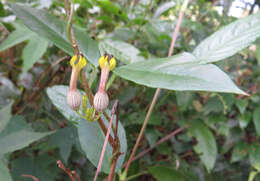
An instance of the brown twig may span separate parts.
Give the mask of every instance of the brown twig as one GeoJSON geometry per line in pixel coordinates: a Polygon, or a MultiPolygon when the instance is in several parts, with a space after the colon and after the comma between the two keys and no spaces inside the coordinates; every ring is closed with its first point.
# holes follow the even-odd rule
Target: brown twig
{"type": "Polygon", "coordinates": [[[40,75],[37,81],[34,86],[36,89],[25,101],[24,105],[18,110],[17,110],[16,114],[19,114],[23,112],[30,101],[34,100],[39,94],[40,96],[39,91],[41,91],[43,86],[42,86],[39,84],[43,81],[42,80],[46,75],[48,73],[52,70],[54,66],[55,66],[61,62],[69,58],[69,56],[65,56],[57,60],[52,64],[43,72],[40,75]]]}
{"type": "Polygon", "coordinates": [[[57,60],[53,63],[43,72],[41,74],[39,77],[38,81],[36,83],[35,87],[39,88],[40,90],[40,83],[44,77],[45,77],[48,72],[49,74],[49,71],[53,69],[53,67],[60,63],[61,62],[69,58],[69,56],[66,56],[62,57],[57,60]]]}
{"type": "Polygon", "coordinates": [[[35,176],[24,174],[20,175],[23,177],[31,178],[35,181],[39,181],[40,180],[35,177],[35,176]]]}
{"type": "MultiPolygon", "coordinates": [[[[135,156],[132,160],[132,162],[140,158],[146,154],[151,151],[159,145],[170,139],[172,137],[180,133],[181,132],[186,128],[188,127],[182,127],[184,128],[179,128],[173,131],[172,132],[161,139],[151,147],[147,149],[135,156]]],[[[124,167],[126,166],[126,162],[123,166],[124,167]]]]}
{"type": "MultiPolygon", "coordinates": [[[[160,88],[157,88],[155,93],[151,104],[147,113],[143,124],[141,130],[139,134],[136,142],[132,151],[129,159],[126,165],[124,172],[125,176],[127,175],[127,172],[131,163],[132,162],[135,155],[137,149],[139,145],[145,129],[147,125],[149,119],[152,112],[157,99],[160,92],[160,88]]],[[[178,33],[180,29],[181,24],[184,10],[186,9],[188,2],[188,0],[185,0],[181,9],[179,13],[179,17],[178,18],[176,27],[173,34],[172,39],[171,45],[169,49],[168,56],[169,57],[172,55],[177,37],[178,33]]]]}
{"type": "Polygon", "coordinates": [[[70,170],[65,167],[59,159],[57,162],[58,167],[60,168],[69,176],[72,181],[75,181],[73,176],[70,170]]]}

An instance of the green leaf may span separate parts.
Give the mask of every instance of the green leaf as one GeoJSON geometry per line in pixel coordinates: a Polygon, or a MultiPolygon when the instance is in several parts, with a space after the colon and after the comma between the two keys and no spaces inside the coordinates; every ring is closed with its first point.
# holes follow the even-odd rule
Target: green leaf
{"type": "Polygon", "coordinates": [[[125,63],[126,64],[135,63],[133,62],[143,61],[145,60],[144,57],[140,56],[140,51],[132,45],[122,41],[118,40],[113,40],[107,39],[99,44],[99,47],[102,53],[106,52],[113,55],[116,59],[121,61],[125,63]]]}
{"type": "Polygon", "coordinates": [[[154,177],[159,181],[186,181],[186,179],[184,177],[179,171],[165,167],[161,166],[154,166],[156,167],[151,167],[150,166],[149,171],[152,175],[154,177]]]}
{"type": "Polygon", "coordinates": [[[229,134],[229,125],[227,123],[227,118],[222,114],[211,114],[206,116],[207,118],[205,119],[207,126],[214,130],[218,134],[219,134],[223,135],[227,137],[229,134]]]}
{"type": "Polygon", "coordinates": [[[8,123],[12,115],[11,112],[12,103],[9,103],[9,104],[0,110],[0,133],[2,132],[8,123]]]}
{"type": "Polygon", "coordinates": [[[257,45],[256,56],[258,65],[260,65],[260,47],[258,46],[257,45]]]}
{"type": "Polygon", "coordinates": [[[249,177],[248,181],[253,181],[255,177],[258,173],[257,171],[251,171],[249,177]]]}
{"type": "MultiPolygon", "coordinates": [[[[70,121],[78,123],[78,133],[81,146],[87,157],[91,161],[93,165],[97,166],[105,138],[105,136],[97,122],[88,122],[87,120],[83,119],[74,111],[70,109],[66,102],[66,95],[68,91],[68,86],[56,86],[47,89],[47,93],[49,97],[58,110],[70,121]]],[[[125,131],[120,122],[119,127],[118,134],[120,142],[120,151],[125,153],[119,157],[117,164],[116,171],[122,166],[127,149],[127,145],[125,131]]],[[[106,173],[109,173],[110,165],[110,159],[112,156],[112,147],[108,144],[105,154],[101,170],[106,173]]],[[[104,116],[101,116],[104,121],[105,119],[105,124],[108,125],[108,120],[106,120],[104,116]]],[[[109,110],[107,113],[109,114],[109,110]]]]}
{"type": "Polygon", "coordinates": [[[246,157],[248,153],[249,149],[249,145],[247,143],[243,142],[240,142],[233,148],[232,153],[231,162],[236,162],[240,161],[246,157]]]}
{"type": "Polygon", "coordinates": [[[194,150],[199,154],[202,161],[206,167],[208,171],[213,170],[217,155],[217,148],[216,141],[214,136],[208,127],[207,127],[202,123],[197,121],[192,123],[189,129],[189,133],[194,137],[197,139],[198,143],[195,147],[194,145],[194,150]]]}
{"type": "Polygon", "coordinates": [[[23,50],[23,56],[22,54],[23,60],[23,71],[26,72],[32,67],[33,67],[34,63],[36,63],[43,55],[47,49],[48,45],[48,41],[42,38],[37,35],[35,35],[31,37],[29,42],[25,47],[23,50]]]}
{"type": "Polygon", "coordinates": [[[123,10],[121,6],[120,8],[119,5],[115,3],[110,1],[111,0],[99,0],[97,1],[96,1],[101,8],[105,11],[115,15],[119,17],[123,20],[127,21],[128,19],[128,17],[124,11],[121,10],[123,10]]]}
{"type": "Polygon", "coordinates": [[[34,33],[24,26],[17,23],[15,23],[16,30],[11,33],[0,45],[0,52],[12,47],[24,41],[29,39],[34,33]]]}
{"type": "MultiPolygon", "coordinates": [[[[162,54],[166,54],[171,43],[171,37],[174,29],[177,23],[169,20],[151,19],[149,22],[144,25],[141,32],[142,34],[140,36],[147,45],[152,49],[156,50],[156,52],[160,52],[162,54]]],[[[180,45],[180,38],[177,38],[177,40],[175,44],[175,47],[181,48],[180,45]]]]}
{"type": "Polygon", "coordinates": [[[215,96],[216,97],[213,97],[209,98],[207,102],[203,108],[203,112],[205,115],[209,115],[210,114],[223,112],[223,105],[219,98],[215,96]]]}
{"type": "Polygon", "coordinates": [[[100,58],[100,54],[99,50],[98,43],[89,37],[87,33],[76,28],[74,29],[75,35],[75,37],[80,50],[89,62],[90,61],[93,65],[98,66],[98,59],[100,58]]]}
{"type": "MultiPolygon", "coordinates": [[[[30,156],[24,155],[17,158],[14,158],[14,160],[11,160],[12,174],[13,179],[16,181],[32,181],[32,179],[26,178],[21,178],[21,175],[24,174],[35,176],[40,181],[53,181],[57,180],[57,176],[59,175],[60,168],[58,167],[56,162],[58,158],[53,155],[51,157],[50,155],[42,153],[34,157],[30,156]]],[[[62,140],[65,141],[67,140],[62,140]]]]}
{"type": "Polygon", "coordinates": [[[260,171],[260,161],[252,165],[259,173],[260,171]]]}
{"type": "Polygon", "coordinates": [[[240,99],[236,101],[236,105],[239,110],[241,114],[245,114],[244,113],[248,104],[248,101],[244,99],[240,99]]]}
{"type": "Polygon", "coordinates": [[[185,91],[186,92],[182,92],[178,91],[177,93],[176,91],[176,96],[178,108],[182,111],[185,111],[188,107],[192,101],[194,97],[194,93],[185,91]]]}
{"type": "Polygon", "coordinates": [[[60,148],[59,149],[59,151],[61,156],[65,162],[66,164],[67,162],[69,157],[72,149],[72,147],[78,140],[77,129],[73,126],[70,127],[68,127],[61,129],[58,130],[48,138],[48,145],[49,145],[60,148]],[[67,141],[64,141],[65,140],[67,141]]]}
{"type": "Polygon", "coordinates": [[[139,62],[117,68],[114,72],[119,76],[125,79],[133,81],[138,84],[147,85],[145,86],[156,88],[162,88],[166,89],[182,91],[186,90],[195,91],[204,91],[225,92],[241,94],[245,94],[243,91],[236,87],[236,86],[230,79],[227,75],[216,66],[212,64],[205,65],[201,65],[195,64],[196,58],[191,54],[187,53],[183,53],[168,58],[164,58],[152,59],[153,60],[139,62]]]}
{"type": "Polygon", "coordinates": [[[222,28],[203,41],[197,46],[193,52],[193,54],[197,57],[200,62],[204,63],[215,62],[226,58],[231,56],[250,45],[253,42],[260,36],[260,15],[258,12],[257,14],[249,16],[245,18],[236,21],[222,28]]]}
{"type": "Polygon", "coordinates": [[[250,122],[252,117],[252,114],[249,112],[244,113],[246,114],[240,115],[238,117],[239,124],[242,129],[246,128],[250,122]]]}
{"type": "Polygon", "coordinates": [[[12,178],[9,172],[8,166],[0,159],[0,172],[1,180],[6,181],[12,181],[12,178]]]}
{"type": "Polygon", "coordinates": [[[19,116],[13,116],[6,127],[5,128],[0,134],[0,146],[1,144],[0,154],[3,154],[15,151],[21,149],[38,140],[44,137],[53,133],[54,132],[44,132],[46,133],[35,132],[29,127],[23,117],[19,116]]]}
{"type": "Polygon", "coordinates": [[[253,120],[255,127],[257,135],[260,136],[260,107],[259,107],[255,109],[253,115],[253,120]]]}
{"type": "Polygon", "coordinates": [[[251,144],[250,147],[249,154],[249,158],[251,165],[258,164],[256,163],[260,162],[260,144],[256,142],[255,142],[251,144]]]}
{"type": "Polygon", "coordinates": [[[167,3],[163,3],[162,5],[159,5],[155,12],[153,17],[156,18],[160,16],[162,14],[170,9],[176,5],[176,3],[174,2],[165,2],[167,3]]]}
{"type": "MultiPolygon", "coordinates": [[[[53,43],[58,47],[63,50],[67,53],[72,56],[74,53],[71,44],[68,40],[66,36],[66,27],[65,23],[54,16],[50,15],[46,11],[16,4],[11,4],[11,7],[16,15],[23,21],[26,26],[36,33],[45,38],[53,43]]],[[[97,45],[95,41],[90,38],[86,33],[76,28],[74,29],[75,33],[76,41],[79,42],[79,47],[84,55],[90,62],[96,66],[99,57],[99,50],[97,45]]]]}
{"type": "MultiPolygon", "coordinates": [[[[143,123],[144,118],[145,120],[146,112],[144,111],[137,111],[130,114],[126,114],[123,118],[122,116],[123,123],[124,121],[124,126],[135,125],[137,124],[142,125],[143,123]]],[[[151,125],[157,125],[157,126],[161,125],[160,119],[161,121],[162,117],[162,116],[160,112],[153,112],[153,113],[150,118],[148,124],[151,125]]]]}
{"type": "Polygon", "coordinates": [[[66,36],[65,23],[61,21],[57,18],[49,14],[42,10],[30,8],[30,7],[20,5],[16,4],[11,4],[11,7],[15,14],[23,21],[26,26],[36,33],[44,37],[54,43],[55,45],[71,55],[73,55],[73,50],[66,36]]]}

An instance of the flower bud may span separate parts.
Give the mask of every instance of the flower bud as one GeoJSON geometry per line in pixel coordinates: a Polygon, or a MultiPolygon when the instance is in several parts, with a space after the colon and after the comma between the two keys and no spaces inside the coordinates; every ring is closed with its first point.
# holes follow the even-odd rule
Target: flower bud
{"type": "Polygon", "coordinates": [[[69,91],[67,95],[67,103],[70,107],[72,109],[76,111],[77,110],[78,110],[81,104],[81,96],[79,92],[77,90],[77,86],[78,74],[80,73],[81,69],[85,67],[87,63],[85,58],[81,55],[78,58],[78,55],[75,55],[71,58],[70,63],[70,64],[72,67],[71,79],[70,80],[69,91]]]}
{"type": "Polygon", "coordinates": [[[76,90],[69,90],[68,94],[67,95],[67,103],[70,107],[72,109],[76,111],[77,110],[78,110],[81,104],[81,97],[80,93],[76,90]]]}
{"type": "Polygon", "coordinates": [[[94,106],[95,110],[97,110],[99,112],[103,112],[107,107],[109,103],[109,99],[107,93],[104,91],[99,91],[95,94],[94,99],[94,106]]]}
{"type": "Polygon", "coordinates": [[[106,92],[106,87],[107,81],[109,74],[110,71],[114,69],[116,65],[116,61],[114,57],[110,55],[106,54],[99,59],[99,65],[101,69],[101,74],[99,86],[98,91],[95,95],[94,98],[94,106],[95,110],[99,112],[103,112],[107,107],[109,103],[109,98],[106,92]]]}

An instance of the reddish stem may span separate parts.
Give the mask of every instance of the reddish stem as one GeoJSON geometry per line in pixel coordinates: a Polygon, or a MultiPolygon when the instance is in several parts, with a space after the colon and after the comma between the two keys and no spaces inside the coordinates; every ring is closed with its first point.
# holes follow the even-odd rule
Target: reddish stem
{"type": "Polygon", "coordinates": [[[23,177],[26,177],[31,178],[35,181],[39,181],[35,176],[24,174],[20,175],[23,177]]]}
{"type": "Polygon", "coordinates": [[[81,181],[75,170],[72,171],[73,176],[78,180],[76,181],[81,181]]]}
{"type": "Polygon", "coordinates": [[[116,101],[114,105],[112,110],[111,117],[107,131],[105,139],[102,150],[99,161],[96,173],[94,180],[95,181],[97,180],[99,173],[101,169],[104,156],[106,149],[106,148],[108,141],[110,133],[112,126],[114,115],[114,111],[118,104],[118,101],[116,101]]]}
{"type": "Polygon", "coordinates": [[[72,175],[72,174],[69,169],[68,169],[64,166],[60,160],[58,160],[57,163],[58,167],[62,169],[62,171],[63,169],[65,173],[69,176],[72,181],[75,181],[72,175]]]}
{"type": "MultiPolygon", "coordinates": [[[[108,181],[113,181],[114,179],[115,171],[118,158],[119,158],[122,153],[120,152],[119,151],[119,147],[120,149],[119,144],[120,146],[118,135],[119,116],[119,114],[118,107],[116,107],[114,106],[111,114],[117,113],[116,114],[116,126],[114,134],[115,132],[115,134],[113,146],[113,150],[112,152],[113,158],[111,166],[109,175],[108,177],[108,181]]],[[[116,100],[116,105],[118,104],[118,100],[116,100]]]]}

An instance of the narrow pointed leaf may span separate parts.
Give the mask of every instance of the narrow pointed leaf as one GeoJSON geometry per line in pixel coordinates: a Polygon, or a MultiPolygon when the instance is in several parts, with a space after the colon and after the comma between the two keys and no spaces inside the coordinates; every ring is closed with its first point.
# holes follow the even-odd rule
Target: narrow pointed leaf
{"type": "Polygon", "coordinates": [[[16,28],[16,30],[9,34],[9,35],[0,45],[0,52],[12,47],[24,41],[29,39],[34,33],[32,32],[27,28],[25,26],[17,25],[16,28]]]}
{"type": "Polygon", "coordinates": [[[53,133],[54,132],[45,132],[43,133],[39,132],[35,132],[31,129],[23,118],[24,117],[19,116],[15,116],[13,117],[12,117],[8,124],[5,128],[0,134],[0,146],[1,144],[0,154],[3,154],[12,152],[21,149],[38,140],[44,137],[53,133]]]}
{"type": "Polygon", "coordinates": [[[260,136],[260,107],[258,107],[254,110],[253,115],[253,120],[255,127],[257,135],[258,136],[260,136]]]}
{"type": "Polygon", "coordinates": [[[11,113],[12,103],[10,103],[4,107],[0,110],[0,132],[6,127],[12,115],[11,113]]]}
{"type": "Polygon", "coordinates": [[[41,58],[46,51],[48,46],[48,41],[42,38],[35,34],[35,35],[30,38],[30,40],[23,50],[23,56],[22,54],[23,60],[23,68],[24,72],[28,71],[34,64],[35,63],[41,58]]]}
{"type": "Polygon", "coordinates": [[[260,13],[257,14],[246,17],[247,18],[240,19],[222,28],[218,31],[214,33],[203,41],[197,46],[193,52],[194,55],[203,63],[215,62],[226,58],[231,56],[250,45],[253,42],[260,36],[260,13]]]}
{"type": "MultiPolygon", "coordinates": [[[[47,39],[61,49],[70,55],[73,55],[73,49],[71,45],[66,36],[66,26],[65,22],[61,21],[56,17],[47,13],[46,11],[32,8],[26,6],[15,4],[10,4],[13,11],[24,23],[31,30],[47,39]]],[[[84,55],[92,64],[97,65],[97,61],[99,57],[99,50],[96,42],[90,38],[87,34],[81,30],[75,28],[75,35],[76,39],[79,43],[79,47],[84,55]]]]}
{"type": "Polygon", "coordinates": [[[187,53],[183,53],[172,57],[160,59],[160,58],[152,60],[140,62],[128,65],[115,69],[115,73],[119,76],[125,79],[130,80],[138,84],[147,85],[145,86],[156,88],[162,88],[172,90],[185,91],[202,91],[225,92],[241,94],[246,94],[236,86],[226,74],[216,66],[212,64],[208,64],[204,65],[196,64],[196,58],[191,54],[187,53]]]}
{"type": "Polygon", "coordinates": [[[153,176],[154,177],[159,181],[186,181],[186,180],[182,174],[178,171],[167,167],[159,166],[153,166],[155,167],[151,167],[148,169],[149,171],[153,176]]]}
{"type": "Polygon", "coordinates": [[[208,171],[212,170],[215,164],[217,155],[217,146],[215,138],[211,132],[208,127],[206,127],[203,123],[199,122],[194,122],[189,129],[189,133],[197,139],[198,143],[194,148],[194,149],[196,152],[196,153],[200,154],[201,161],[203,162],[206,167],[208,171]]]}

